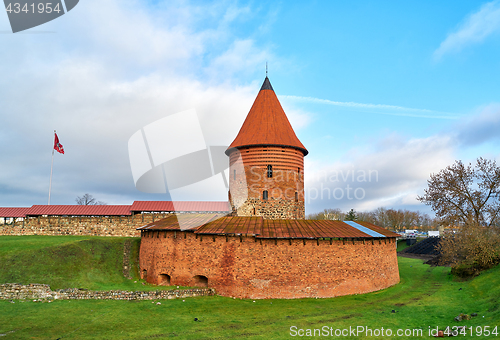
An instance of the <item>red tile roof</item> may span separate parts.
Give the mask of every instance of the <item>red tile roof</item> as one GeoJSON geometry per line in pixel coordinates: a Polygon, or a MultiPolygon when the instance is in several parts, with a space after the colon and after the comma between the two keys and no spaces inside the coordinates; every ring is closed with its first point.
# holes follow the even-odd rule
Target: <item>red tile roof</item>
{"type": "Polygon", "coordinates": [[[8,208],[0,208],[0,217],[8,217],[13,218],[11,217],[17,218],[24,217],[26,216],[26,212],[31,208],[26,208],[14,207],[10,208],[6,207],[8,208]]]}
{"type": "Polygon", "coordinates": [[[165,218],[146,225],[141,227],[137,228],[137,230],[183,230],[192,229],[216,219],[225,216],[222,214],[172,214],[165,218]]]}
{"type": "Polygon", "coordinates": [[[18,217],[47,215],[58,216],[125,216],[140,212],[197,212],[210,213],[210,212],[226,214],[232,211],[228,202],[185,201],[176,202],[168,201],[136,201],[131,205],[34,205],[30,208],[24,207],[6,208],[8,207],[0,207],[0,217],[18,217]]]}
{"type": "MultiPolygon", "coordinates": [[[[239,235],[254,236],[257,238],[297,238],[301,239],[336,238],[374,238],[374,237],[353,227],[348,224],[341,221],[321,220],[266,220],[261,217],[224,217],[211,215],[207,217],[204,223],[199,215],[185,214],[183,224],[188,223],[190,218],[196,219],[190,224],[195,233],[199,234],[224,235],[239,235]]],[[[142,230],[180,230],[179,223],[172,217],[149,224],[137,229],[142,230]]],[[[383,228],[375,226],[369,223],[361,222],[363,226],[387,237],[398,237],[399,235],[391,232],[383,228]]]]}
{"type": "Polygon", "coordinates": [[[130,210],[134,212],[142,211],[146,211],[150,212],[154,211],[156,212],[169,211],[173,211],[174,209],[173,203],[170,201],[134,201],[132,205],[130,206],[130,210]]]}
{"type": "Polygon", "coordinates": [[[266,145],[270,145],[289,146],[300,150],[305,155],[309,154],[307,150],[297,137],[267,77],[238,134],[226,152],[228,155],[231,148],[239,148],[247,146],[266,145]]]}
{"type": "Polygon", "coordinates": [[[131,215],[130,205],[33,205],[25,214],[29,216],[50,215],[86,216],[116,216],[131,215]]]}
{"type": "Polygon", "coordinates": [[[233,234],[252,235],[256,235],[261,233],[262,223],[263,218],[259,217],[223,217],[218,219],[204,225],[197,229],[196,233],[205,234],[233,234]]]}
{"type": "Polygon", "coordinates": [[[227,212],[231,211],[228,201],[178,201],[174,202],[170,201],[135,201],[130,208],[131,211],[158,212],[167,211],[171,212],[175,211],[192,212],[227,212]]]}

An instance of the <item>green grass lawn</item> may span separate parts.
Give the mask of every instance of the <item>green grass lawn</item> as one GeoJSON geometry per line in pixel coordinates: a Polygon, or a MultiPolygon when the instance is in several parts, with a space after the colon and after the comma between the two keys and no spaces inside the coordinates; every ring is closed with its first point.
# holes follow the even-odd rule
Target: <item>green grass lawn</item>
{"type": "Polygon", "coordinates": [[[402,239],[403,240],[398,240],[397,243],[397,252],[404,250],[404,249],[410,247],[406,244],[406,240],[402,239]]]}
{"type": "MultiPolygon", "coordinates": [[[[394,333],[399,329],[421,329],[423,337],[401,336],[372,337],[379,339],[406,339],[429,338],[428,333],[429,328],[463,325],[474,326],[500,326],[500,267],[493,268],[470,281],[462,282],[455,281],[446,267],[431,267],[415,259],[399,258],[401,282],[393,287],[373,293],[328,299],[268,300],[244,300],[221,297],[208,297],[154,301],[108,301],[84,300],[56,301],[49,303],[16,300],[12,303],[8,301],[0,301],[0,334],[6,334],[5,339],[159,339],[174,337],[180,339],[260,339],[309,338],[291,335],[291,327],[297,330],[320,329],[325,326],[334,330],[364,327],[372,329],[391,329],[394,333]],[[469,314],[478,312],[478,317],[458,323],[453,320],[460,312],[469,314]]],[[[106,283],[107,276],[97,271],[109,268],[103,264],[100,268],[99,262],[107,263],[107,256],[97,254],[98,250],[113,252],[123,253],[123,239],[113,238],[84,238],[62,237],[40,237],[40,243],[29,245],[24,252],[22,236],[16,241],[6,241],[0,236],[0,255],[2,270],[7,268],[2,261],[13,250],[21,257],[31,252],[68,246],[75,243],[84,242],[80,249],[94,250],[94,256],[84,255],[96,267],[94,276],[83,279],[91,286],[92,277],[99,277],[99,287],[129,285],[126,279],[121,283],[106,283]],[[85,244],[89,240],[103,241],[106,245],[85,244]],[[9,250],[4,250],[4,243],[12,242],[9,250]],[[122,245],[113,247],[114,242],[122,245]]],[[[357,336],[348,336],[339,338],[368,338],[364,333],[357,336]]],[[[121,259],[118,273],[110,278],[119,281],[114,277],[121,275],[121,259]]],[[[38,264],[32,263],[29,268],[36,269],[38,264]]],[[[490,340],[496,337],[481,337],[490,340]]],[[[459,338],[481,338],[477,336],[459,338]]],[[[112,258],[120,256],[107,254],[112,258]]],[[[7,281],[1,276],[2,283],[7,281]]]]}
{"type": "Polygon", "coordinates": [[[173,287],[160,287],[147,284],[138,278],[138,257],[140,238],[101,237],[85,236],[0,236],[0,283],[38,283],[49,284],[53,290],[64,288],[83,288],[93,290],[145,290],[172,289],[173,287]],[[133,279],[124,278],[123,273],[123,256],[124,244],[127,241],[131,242],[131,253],[129,259],[131,269],[130,274],[133,279]]]}

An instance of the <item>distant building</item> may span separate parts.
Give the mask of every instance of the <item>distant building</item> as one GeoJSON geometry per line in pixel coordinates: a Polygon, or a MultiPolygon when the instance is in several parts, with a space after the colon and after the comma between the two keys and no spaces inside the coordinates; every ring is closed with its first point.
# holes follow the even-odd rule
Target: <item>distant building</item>
{"type": "Polygon", "coordinates": [[[438,237],[440,236],[440,232],[438,231],[428,231],[428,237],[438,237]]]}

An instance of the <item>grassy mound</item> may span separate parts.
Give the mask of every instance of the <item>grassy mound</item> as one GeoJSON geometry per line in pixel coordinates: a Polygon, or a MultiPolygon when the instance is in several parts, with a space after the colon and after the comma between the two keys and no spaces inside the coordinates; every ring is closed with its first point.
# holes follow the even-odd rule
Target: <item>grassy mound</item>
{"type": "MultiPolygon", "coordinates": [[[[178,339],[225,339],[229,338],[260,339],[291,339],[291,327],[298,329],[347,329],[359,326],[372,329],[411,330],[412,336],[373,337],[379,339],[434,339],[429,335],[429,329],[443,329],[448,326],[464,326],[473,327],[474,332],[487,326],[500,328],[500,301],[500,266],[495,267],[468,281],[457,281],[448,267],[431,267],[416,259],[398,257],[401,282],[393,287],[373,293],[328,299],[270,300],[244,300],[221,297],[207,297],[154,301],[71,300],[46,303],[18,300],[13,303],[0,300],[0,336],[6,333],[6,339],[150,339],[174,337],[178,339]],[[477,312],[477,317],[458,322],[453,319],[461,313],[470,315],[477,312]]],[[[66,278],[64,289],[73,277],[78,276],[78,287],[84,281],[88,286],[83,288],[108,287],[134,289],[133,280],[122,279],[121,266],[125,239],[107,238],[47,237],[24,237],[17,241],[12,237],[0,237],[0,275],[5,275],[4,267],[13,275],[15,271],[9,266],[5,266],[3,260],[15,256],[24,258],[23,262],[17,262],[25,268],[44,275],[33,276],[38,280],[54,271],[58,273],[51,279],[66,278]],[[61,255],[64,250],[77,264],[69,265],[61,255]],[[118,266],[112,274],[100,273],[112,267],[112,263],[118,266]],[[67,269],[61,270],[44,262],[56,262],[67,269]],[[30,258],[35,261],[31,266],[26,263],[30,258]],[[66,275],[65,271],[71,271],[72,275],[66,275]]],[[[364,334],[336,338],[357,339],[372,338],[364,334]]],[[[141,290],[148,286],[136,284],[135,289],[141,290]]],[[[462,338],[478,338],[478,333],[473,334],[462,338]]]]}
{"type": "Polygon", "coordinates": [[[142,289],[143,285],[138,282],[138,273],[137,266],[140,238],[81,237],[77,236],[2,236],[0,240],[0,283],[38,283],[49,284],[52,289],[69,288],[75,287],[96,290],[124,289],[129,290],[142,289]],[[125,278],[123,274],[124,248],[125,242],[129,242],[131,251],[129,257],[130,275],[131,279],[125,278]]]}

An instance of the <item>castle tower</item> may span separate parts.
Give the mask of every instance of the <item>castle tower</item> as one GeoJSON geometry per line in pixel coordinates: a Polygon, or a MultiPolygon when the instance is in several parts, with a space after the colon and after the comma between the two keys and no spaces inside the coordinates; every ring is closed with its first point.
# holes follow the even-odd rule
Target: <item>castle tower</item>
{"type": "Polygon", "coordinates": [[[262,216],[267,219],[305,219],[304,174],[304,157],[309,153],[297,137],[267,77],[266,78],[237,136],[226,151],[230,162],[230,201],[234,214],[238,216],[262,216]]]}

